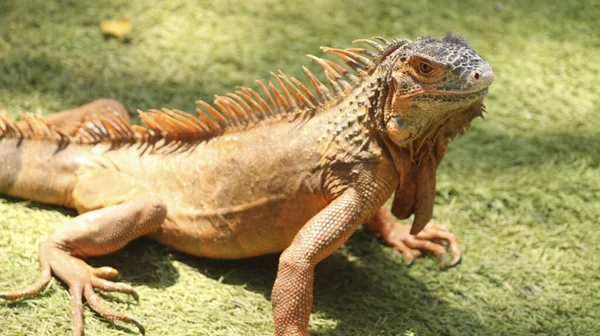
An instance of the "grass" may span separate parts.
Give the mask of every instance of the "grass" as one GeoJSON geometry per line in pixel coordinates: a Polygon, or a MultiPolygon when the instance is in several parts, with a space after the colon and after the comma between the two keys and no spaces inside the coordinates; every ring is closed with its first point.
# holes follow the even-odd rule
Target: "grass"
{"type": "MultiPolygon", "coordinates": [[[[493,67],[497,78],[490,91],[486,121],[476,120],[473,131],[453,143],[439,171],[435,219],[448,224],[464,246],[464,261],[456,268],[440,273],[433,258],[421,259],[408,269],[395,254],[366,233],[359,231],[340,250],[317,267],[311,331],[315,335],[600,335],[600,165],[600,124],[599,119],[600,55],[600,6],[597,1],[510,1],[494,4],[474,0],[390,1],[324,1],[302,3],[281,1],[167,1],[150,4],[142,0],[46,1],[0,1],[0,105],[10,111],[61,111],[104,96],[120,100],[129,110],[165,107],[193,110],[194,102],[268,76],[269,71],[280,69],[301,77],[300,66],[309,63],[304,53],[318,53],[319,45],[348,46],[352,39],[377,35],[414,38],[424,35],[442,36],[449,31],[465,36],[493,67]],[[125,15],[134,22],[130,43],[102,39],[98,22],[125,15]]],[[[277,256],[225,262],[193,258],[141,240],[110,256],[89,260],[94,265],[110,265],[122,271],[123,279],[136,287],[142,298],[139,304],[120,295],[103,295],[112,308],[130,312],[144,322],[150,335],[271,335],[273,330],[269,297],[277,266],[277,256]]],[[[36,280],[39,271],[36,259],[37,244],[74,213],[17,199],[0,198],[0,290],[17,289],[36,280]]],[[[0,302],[0,335],[66,335],[70,329],[70,304],[65,286],[54,279],[40,297],[12,303],[0,302]]],[[[132,335],[134,330],[120,323],[110,324],[86,308],[85,319],[87,335],[132,335]]]]}

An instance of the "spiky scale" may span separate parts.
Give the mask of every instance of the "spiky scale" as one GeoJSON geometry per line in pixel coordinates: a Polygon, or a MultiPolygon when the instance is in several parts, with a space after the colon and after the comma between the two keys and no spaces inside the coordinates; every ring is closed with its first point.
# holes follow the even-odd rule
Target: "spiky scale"
{"type": "Polygon", "coordinates": [[[335,95],[340,95],[343,91],[342,89],[336,80],[333,78],[331,76],[328,72],[325,72],[325,76],[328,81],[332,87],[332,88],[334,91],[335,95]]]}
{"type": "Polygon", "coordinates": [[[202,121],[208,128],[211,135],[215,135],[219,133],[221,130],[221,128],[215,121],[208,117],[204,111],[196,107],[196,111],[202,121]]]}
{"type": "Polygon", "coordinates": [[[246,90],[245,92],[253,97],[255,101],[259,102],[258,103],[262,108],[265,118],[267,118],[272,114],[272,110],[268,104],[261,95],[251,88],[245,88],[246,90]]]}
{"type": "Polygon", "coordinates": [[[331,86],[337,96],[342,91],[337,82],[330,74],[330,71],[327,71],[328,68],[325,62],[321,59],[315,56],[311,55],[306,55],[310,58],[315,61],[322,66],[325,70],[325,76],[327,80],[331,86]]]}
{"type": "Polygon", "coordinates": [[[374,41],[366,39],[358,39],[351,42],[356,43],[364,43],[376,49],[381,52],[385,50],[385,47],[374,41]]]}
{"type": "Polygon", "coordinates": [[[356,72],[361,75],[363,75],[366,67],[364,65],[357,62],[348,56],[343,54],[337,53],[334,54],[339,57],[349,66],[356,72]]]}
{"type": "Polygon", "coordinates": [[[268,84],[269,88],[272,92],[275,100],[277,104],[275,105],[278,106],[277,111],[287,111],[291,108],[287,101],[282,95],[280,91],[271,83],[273,82],[269,82],[268,84]]]}
{"type": "Polygon", "coordinates": [[[316,106],[299,90],[293,85],[289,78],[284,75],[280,75],[281,77],[285,82],[285,83],[290,90],[293,94],[297,103],[302,105],[305,106],[310,109],[314,109],[316,106]]]}
{"type": "Polygon", "coordinates": [[[179,139],[192,140],[194,132],[198,133],[203,131],[203,129],[196,126],[188,121],[182,120],[176,117],[176,113],[171,110],[163,109],[163,113],[160,118],[163,122],[168,123],[171,128],[171,136],[174,140],[175,138],[179,139]],[[190,129],[195,128],[197,129],[190,129]]]}
{"type": "Polygon", "coordinates": [[[26,124],[28,128],[28,132],[26,132],[27,136],[27,139],[33,138],[36,135],[35,130],[31,124],[29,116],[29,114],[26,114],[22,112],[19,112],[19,114],[21,118],[26,124]]]}
{"type": "Polygon", "coordinates": [[[135,133],[131,128],[128,121],[120,114],[118,113],[114,110],[110,113],[110,115],[113,119],[114,123],[119,127],[121,134],[127,135],[126,136],[129,141],[130,140],[135,140],[135,133]]]}
{"type": "Polygon", "coordinates": [[[248,116],[243,108],[236,102],[231,98],[226,96],[222,96],[224,97],[221,97],[223,105],[230,109],[228,110],[235,115],[240,125],[242,125],[248,122],[249,121],[248,116]]]}
{"type": "Polygon", "coordinates": [[[164,107],[162,110],[154,110],[148,111],[155,115],[155,119],[159,124],[159,125],[166,129],[171,137],[175,135],[176,132],[182,132],[186,125],[171,117],[170,115],[172,112],[164,107]]]}
{"type": "Polygon", "coordinates": [[[170,140],[174,138],[174,128],[173,123],[167,120],[164,115],[158,110],[152,109],[147,112],[147,116],[151,117],[154,122],[155,128],[156,126],[156,131],[162,133],[164,137],[170,140]]]}
{"type": "Polygon", "coordinates": [[[321,103],[324,103],[328,101],[332,98],[328,88],[322,83],[319,81],[317,77],[312,74],[313,73],[309,71],[309,69],[304,66],[302,68],[309,79],[309,80],[311,84],[314,88],[316,92],[319,97],[321,103]]]}
{"type": "Polygon", "coordinates": [[[250,107],[237,95],[233,93],[227,93],[227,97],[224,98],[231,104],[232,104],[240,119],[244,124],[251,121],[255,121],[254,115],[253,115],[250,107]]]}
{"type": "Polygon", "coordinates": [[[330,82],[337,83],[338,88],[341,87],[343,89],[336,89],[332,83],[332,87],[334,87],[334,91],[338,94],[342,92],[342,91],[351,87],[349,83],[326,61],[329,61],[312,55],[306,55],[310,58],[315,61],[324,68],[326,76],[330,82]]]}
{"type": "Polygon", "coordinates": [[[342,58],[343,60],[345,55],[346,59],[349,59],[364,66],[368,66],[372,64],[372,61],[365,57],[356,54],[346,49],[341,49],[326,47],[321,47],[321,49],[325,52],[327,52],[332,53],[341,58],[342,58]]]}
{"type": "Polygon", "coordinates": [[[187,125],[190,140],[196,139],[198,140],[203,139],[206,135],[211,133],[211,130],[208,125],[207,125],[200,120],[185,112],[175,109],[171,111],[183,122],[187,125]]]}
{"type": "Polygon", "coordinates": [[[267,116],[265,112],[264,106],[261,106],[259,102],[257,102],[257,100],[252,94],[250,89],[246,87],[236,86],[240,90],[235,92],[237,95],[242,97],[249,103],[254,107],[251,109],[256,117],[260,120],[265,119],[267,116]]]}
{"type": "MultiPolygon", "coordinates": [[[[202,131],[202,133],[208,133],[212,132],[211,126],[210,128],[207,123],[204,122],[205,119],[211,120],[204,115],[200,116],[206,118],[200,120],[194,117],[190,114],[180,110],[175,109],[172,111],[176,113],[179,115],[183,118],[184,118],[190,123],[194,125],[193,128],[199,127],[202,131]]],[[[200,133],[199,136],[201,136],[200,133]]]]}
{"type": "Polygon", "coordinates": [[[150,135],[147,129],[141,126],[137,125],[132,125],[131,127],[132,131],[136,134],[139,139],[143,141],[147,141],[150,135]]]}
{"type": "Polygon", "coordinates": [[[367,56],[372,58],[376,58],[378,54],[377,53],[367,49],[361,48],[347,48],[343,50],[354,53],[359,53],[367,56]]]}
{"type": "Polygon", "coordinates": [[[271,72],[271,75],[275,78],[284,94],[284,98],[285,98],[289,105],[288,109],[285,111],[289,112],[290,111],[298,108],[298,103],[295,98],[291,95],[288,89],[288,88],[282,80],[282,79],[287,77],[285,75],[280,69],[278,74],[271,72]]]}
{"type": "Polygon", "coordinates": [[[146,126],[152,131],[156,134],[161,134],[161,132],[160,128],[156,122],[155,123],[154,117],[151,113],[138,110],[138,114],[139,114],[141,120],[144,124],[146,126]]]}
{"type": "Polygon", "coordinates": [[[109,117],[101,115],[100,115],[95,116],[97,117],[107,130],[109,134],[120,134],[121,132],[117,124],[109,117]]]}
{"type": "Polygon", "coordinates": [[[187,134],[186,137],[193,138],[193,134],[200,134],[204,133],[208,131],[208,127],[207,127],[194,118],[195,122],[185,116],[186,113],[182,111],[176,110],[162,109],[165,114],[169,117],[169,119],[175,123],[175,131],[187,134]]]}
{"type": "Polygon", "coordinates": [[[375,36],[372,38],[380,41],[383,42],[386,46],[391,44],[390,43],[387,39],[386,39],[383,37],[379,36],[375,36]]]}
{"type": "Polygon", "coordinates": [[[91,143],[96,142],[100,140],[92,133],[90,133],[88,129],[84,128],[80,128],[78,131],[77,136],[77,142],[81,144],[86,143],[91,143]]]}
{"type": "Polygon", "coordinates": [[[87,118],[85,122],[83,123],[82,127],[82,131],[84,131],[84,134],[87,134],[96,142],[102,141],[104,139],[111,141],[114,140],[105,128],[101,121],[96,118],[87,118]]]}
{"type": "Polygon", "coordinates": [[[310,101],[313,106],[312,108],[313,108],[319,105],[319,101],[318,100],[309,89],[298,80],[296,78],[292,77],[290,79],[293,83],[297,85],[304,94],[310,101]]]}
{"type": "Polygon", "coordinates": [[[200,105],[206,109],[206,113],[215,120],[218,124],[220,128],[223,128],[229,126],[230,124],[229,120],[226,119],[221,112],[218,111],[213,107],[209,104],[202,100],[197,100],[196,103],[200,105]]]}
{"type": "Polygon", "coordinates": [[[266,119],[266,116],[263,109],[254,99],[250,94],[243,91],[236,91],[235,94],[239,96],[250,107],[249,115],[256,121],[260,121],[266,119]]]}
{"type": "MultiPolygon", "coordinates": [[[[362,75],[365,68],[373,65],[373,62],[367,58],[356,54],[348,49],[323,48],[322,49],[326,52],[330,52],[341,58],[342,60],[360,74],[362,75]]],[[[357,48],[356,49],[365,51],[367,50],[357,48]]],[[[375,53],[371,53],[375,55],[375,53]]]]}
{"type": "MultiPolygon", "coordinates": [[[[359,77],[352,73],[352,72],[333,61],[325,59],[325,62],[329,65],[335,70],[339,73],[340,73],[347,78],[353,82],[356,83],[359,81],[359,77]]],[[[348,86],[350,86],[349,83],[348,86]]]]}
{"type": "Polygon", "coordinates": [[[222,96],[215,95],[214,104],[229,120],[231,120],[232,125],[237,126],[241,124],[241,123],[237,115],[222,96]]]}
{"type": "Polygon", "coordinates": [[[276,103],[272,96],[270,92],[261,80],[256,80],[255,83],[256,83],[260,86],[264,93],[267,98],[269,99],[270,105],[267,104],[268,107],[269,105],[269,114],[272,115],[274,114],[274,109],[276,112],[276,103]]]}

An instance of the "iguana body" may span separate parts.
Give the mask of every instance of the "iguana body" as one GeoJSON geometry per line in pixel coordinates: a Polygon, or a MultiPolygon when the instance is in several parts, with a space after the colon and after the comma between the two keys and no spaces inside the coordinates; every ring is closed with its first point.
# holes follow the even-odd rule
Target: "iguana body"
{"type": "MultiPolygon", "coordinates": [[[[111,311],[101,304],[93,288],[136,294],[130,286],[109,281],[117,272],[109,268],[91,269],[81,258],[110,253],[143,235],[180,251],[202,257],[232,259],[282,252],[272,296],[276,335],[308,335],[308,321],[311,309],[314,266],[344,243],[357,226],[364,223],[411,259],[423,249],[445,257],[445,248],[428,240],[441,239],[450,241],[454,264],[461,257],[454,236],[436,227],[411,237],[403,227],[394,224],[384,202],[396,191],[392,212],[401,219],[415,214],[412,234],[418,234],[431,217],[435,187],[435,171],[449,141],[483,111],[482,100],[494,77],[491,69],[462,38],[450,37],[444,39],[394,40],[382,46],[372,41],[365,41],[378,49],[377,53],[361,49],[325,49],[341,57],[356,73],[332,62],[312,57],[324,67],[333,93],[308,72],[315,95],[294,79],[277,73],[278,89],[270,85],[262,97],[246,87],[227,97],[215,97],[215,107],[199,102],[205,109],[198,119],[178,111],[150,111],[140,115],[148,129],[130,125],[121,112],[85,112],[87,120],[79,127],[30,115],[20,125],[0,117],[0,155],[5,163],[0,169],[0,193],[76,209],[81,215],[60,227],[39,249],[39,258],[43,275],[39,283],[21,292],[0,294],[8,300],[39,293],[53,273],[68,284],[72,296],[74,316],[74,335],[82,335],[82,296],[101,315],[141,325],[132,317],[111,311]]],[[[64,115],[83,115],[76,110],[64,115]]]]}

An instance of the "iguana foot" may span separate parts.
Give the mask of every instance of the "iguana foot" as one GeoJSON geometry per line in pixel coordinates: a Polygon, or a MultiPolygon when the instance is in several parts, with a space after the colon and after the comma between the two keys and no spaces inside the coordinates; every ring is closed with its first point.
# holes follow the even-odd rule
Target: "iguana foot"
{"type": "Polygon", "coordinates": [[[118,320],[136,325],[141,333],[145,334],[145,328],[133,317],[123,313],[116,312],[105,306],[101,299],[96,294],[94,289],[110,292],[118,292],[130,295],[135,299],[140,300],[137,292],[128,284],[109,281],[118,277],[118,272],[110,267],[93,268],[80,259],[72,256],[66,251],[52,242],[46,242],[40,245],[39,259],[42,270],[42,275],[39,281],[24,290],[6,293],[0,293],[0,299],[13,300],[34,296],[40,293],[49,282],[53,273],[67,284],[71,295],[73,318],[73,335],[83,335],[83,309],[82,298],[85,297],[90,307],[100,315],[110,320],[118,320]]]}
{"type": "Polygon", "coordinates": [[[440,259],[440,269],[445,269],[456,265],[461,259],[461,250],[455,235],[449,232],[445,226],[437,224],[429,224],[425,229],[415,236],[410,234],[411,225],[405,224],[399,224],[394,221],[391,213],[388,208],[384,206],[377,213],[366,225],[369,230],[380,234],[384,243],[395,248],[399,252],[403,255],[406,265],[411,265],[416,257],[420,256],[424,253],[432,253],[440,259]],[[448,244],[448,252],[444,245],[448,244]],[[449,253],[451,258],[447,258],[449,253]]]}
{"type": "Polygon", "coordinates": [[[138,294],[130,285],[109,281],[118,278],[118,273],[115,269],[108,267],[93,268],[81,259],[88,257],[107,254],[115,251],[126,245],[129,241],[156,231],[166,217],[166,207],[159,201],[144,197],[139,197],[126,202],[85,213],[60,226],[48,240],[40,245],[38,257],[42,272],[40,280],[32,286],[21,291],[0,294],[0,298],[12,300],[39,294],[49,282],[53,274],[67,284],[71,295],[73,323],[73,336],[81,336],[83,332],[83,306],[82,299],[85,298],[92,309],[105,318],[111,320],[118,320],[136,325],[143,335],[146,329],[133,317],[123,313],[116,312],[105,306],[101,299],[95,294],[95,289],[111,292],[125,293],[138,299],[138,294]]]}

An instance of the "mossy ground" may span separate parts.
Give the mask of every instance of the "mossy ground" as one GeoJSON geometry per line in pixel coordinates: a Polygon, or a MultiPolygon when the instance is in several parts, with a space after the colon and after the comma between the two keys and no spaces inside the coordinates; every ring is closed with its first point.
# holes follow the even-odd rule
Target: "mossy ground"
{"type": "MultiPolygon", "coordinates": [[[[508,1],[495,4],[476,0],[303,2],[265,1],[168,1],[114,0],[80,1],[4,0],[0,2],[0,106],[10,111],[59,111],[102,97],[118,98],[129,110],[164,107],[193,111],[195,99],[208,99],[237,85],[253,85],[253,79],[267,79],[269,71],[280,69],[301,77],[300,66],[309,63],[304,53],[319,53],[319,45],[345,47],[354,39],[376,35],[415,38],[422,35],[443,36],[449,31],[465,36],[493,67],[497,78],[489,93],[487,120],[475,120],[472,132],[452,143],[447,157],[439,171],[435,220],[448,224],[464,246],[464,261],[456,268],[441,273],[434,258],[419,259],[412,268],[403,267],[401,259],[365,232],[358,231],[343,248],[317,267],[311,331],[316,335],[600,335],[600,99],[597,91],[600,86],[600,4],[596,1],[508,1]],[[103,39],[98,22],[122,15],[131,19],[134,24],[129,43],[103,39]]],[[[269,297],[277,266],[277,256],[227,262],[196,259],[141,239],[115,254],[90,260],[93,265],[112,265],[121,271],[125,281],[134,285],[142,297],[140,304],[120,295],[104,295],[110,307],[135,314],[147,327],[149,335],[270,335],[273,329],[269,297]]],[[[36,244],[74,213],[22,200],[0,198],[0,290],[17,289],[34,281],[37,277],[36,244]]],[[[66,335],[71,327],[69,297],[64,285],[54,279],[40,297],[12,303],[0,302],[0,335],[66,335]]],[[[86,308],[85,319],[87,335],[132,335],[135,330],[120,323],[110,324],[86,308]]]]}

